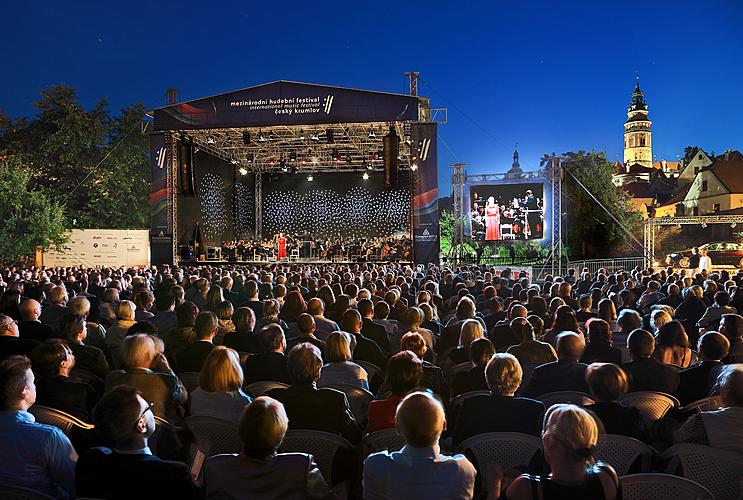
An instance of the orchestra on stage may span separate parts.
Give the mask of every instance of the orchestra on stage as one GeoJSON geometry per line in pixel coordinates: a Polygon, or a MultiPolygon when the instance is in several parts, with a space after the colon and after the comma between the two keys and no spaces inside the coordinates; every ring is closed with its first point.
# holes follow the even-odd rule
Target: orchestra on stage
{"type": "Polygon", "coordinates": [[[471,213],[471,221],[472,239],[484,241],[513,240],[526,240],[539,239],[543,237],[544,227],[543,198],[536,197],[531,189],[524,191],[524,197],[516,197],[503,200],[494,196],[484,197],[479,197],[477,193],[473,193],[473,203],[471,213]]]}

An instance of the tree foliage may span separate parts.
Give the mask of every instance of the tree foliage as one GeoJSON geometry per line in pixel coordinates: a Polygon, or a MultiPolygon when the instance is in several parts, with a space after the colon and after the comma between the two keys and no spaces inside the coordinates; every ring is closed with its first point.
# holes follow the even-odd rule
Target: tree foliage
{"type": "Polygon", "coordinates": [[[11,157],[0,160],[0,220],[0,262],[9,263],[32,256],[37,246],[45,248],[58,248],[66,242],[64,209],[60,204],[54,201],[39,187],[31,188],[32,182],[31,170],[21,162],[20,157],[11,157]]]}
{"type": "Polygon", "coordinates": [[[626,193],[612,183],[613,167],[603,153],[579,151],[565,153],[563,164],[565,171],[563,182],[563,204],[567,207],[566,224],[567,231],[562,234],[566,236],[570,259],[600,258],[618,254],[631,247],[633,253],[638,254],[642,252],[627,233],[612,219],[602,207],[606,208],[621,224],[631,232],[635,231],[642,223],[642,216],[631,207],[626,193]],[[579,185],[576,179],[591,193],[596,197],[598,203],[579,185]]]}
{"type": "Polygon", "coordinates": [[[99,101],[87,111],[80,102],[75,90],[67,86],[59,85],[42,90],[40,100],[34,104],[38,114],[33,118],[13,119],[0,115],[0,152],[18,157],[32,169],[35,185],[44,188],[54,201],[63,205],[67,216],[78,228],[134,229],[147,227],[149,222],[149,191],[150,175],[147,154],[147,137],[140,131],[145,108],[139,103],[125,108],[116,116],[109,113],[106,100],[99,101]]]}

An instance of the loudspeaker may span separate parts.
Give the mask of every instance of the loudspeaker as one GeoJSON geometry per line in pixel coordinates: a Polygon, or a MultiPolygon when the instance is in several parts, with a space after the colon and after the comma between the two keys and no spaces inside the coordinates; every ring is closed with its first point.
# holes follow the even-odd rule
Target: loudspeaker
{"type": "Polygon", "coordinates": [[[386,189],[396,189],[398,185],[398,164],[399,138],[396,133],[394,125],[392,126],[388,135],[384,136],[384,183],[386,189]]]}
{"type": "Polygon", "coordinates": [[[181,141],[178,147],[178,167],[180,180],[181,192],[182,195],[188,197],[195,197],[195,188],[193,168],[194,164],[194,149],[192,144],[181,141]]]}

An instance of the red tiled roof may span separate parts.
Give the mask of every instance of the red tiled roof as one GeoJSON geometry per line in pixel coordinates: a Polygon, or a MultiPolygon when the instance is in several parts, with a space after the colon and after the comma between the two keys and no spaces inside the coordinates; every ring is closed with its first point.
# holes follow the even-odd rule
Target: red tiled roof
{"type": "MultiPolygon", "coordinates": [[[[677,161],[666,161],[666,166],[669,171],[679,171],[681,167],[681,162],[677,161]]],[[[662,161],[655,161],[657,162],[653,162],[653,167],[657,169],[662,169],[663,167],[662,161]]]]}
{"type": "Polygon", "coordinates": [[[730,160],[717,159],[709,168],[712,172],[730,192],[738,194],[743,193],[743,155],[737,152],[730,155],[730,160]]]}
{"type": "Polygon", "coordinates": [[[688,184],[681,189],[672,196],[664,203],[661,206],[675,205],[683,201],[690,190],[691,184],[688,184]]]}

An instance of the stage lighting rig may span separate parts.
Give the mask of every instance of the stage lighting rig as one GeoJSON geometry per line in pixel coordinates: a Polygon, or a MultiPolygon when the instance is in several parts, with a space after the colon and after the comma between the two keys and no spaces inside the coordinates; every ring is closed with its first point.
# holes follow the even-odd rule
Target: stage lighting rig
{"type": "Polygon", "coordinates": [[[300,129],[299,134],[299,139],[301,140],[305,140],[305,134],[303,129],[300,129]]]}
{"type": "Polygon", "coordinates": [[[310,137],[311,140],[314,141],[318,141],[320,140],[319,136],[316,131],[313,131],[313,132],[310,137]]]}
{"type": "Polygon", "coordinates": [[[281,160],[280,165],[281,171],[283,172],[287,172],[288,170],[288,168],[284,160],[281,160]]]}
{"type": "Polygon", "coordinates": [[[239,169],[239,173],[244,176],[245,175],[249,172],[248,171],[246,168],[242,167],[239,169]]]}
{"type": "Polygon", "coordinates": [[[363,181],[364,180],[368,180],[369,178],[369,174],[365,172],[364,173],[362,176],[363,181]]]}
{"type": "Polygon", "coordinates": [[[297,160],[297,153],[294,151],[293,151],[289,153],[289,161],[292,162],[296,162],[297,160]]]}
{"type": "Polygon", "coordinates": [[[326,141],[328,144],[332,144],[334,141],[334,132],[332,128],[328,128],[327,130],[326,128],[326,141]]]}
{"type": "Polygon", "coordinates": [[[376,133],[373,127],[369,130],[368,137],[369,139],[373,139],[376,138],[376,133]]]}
{"type": "Polygon", "coordinates": [[[254,153],[247,153],[246,156],[246,160],[248,164],[252,164],[254,160],[254,153]]]}
{"type": "Polygon", "coordinates": [[[258,142],[262,143],[265,142],[266,142],[266,138],[263,134],[262,131],[259,130],[258,142]]]}

